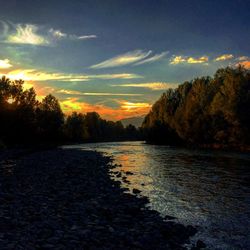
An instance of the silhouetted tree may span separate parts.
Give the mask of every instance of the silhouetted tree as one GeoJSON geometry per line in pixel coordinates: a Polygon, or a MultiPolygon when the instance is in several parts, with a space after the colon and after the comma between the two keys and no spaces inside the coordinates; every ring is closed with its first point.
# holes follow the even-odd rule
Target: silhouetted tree
{"type": "Polygon", "coordinates": [[[87,141],[91,138],[89,138],[88,130],[86,124],[84,115],[79,113],[73,112],[72,114],[67,117],[65,124],[65,134],[67,139],[71,141],[78,142],[87,141]]]}
{"type": "Polygon", "coordinates": [[[172,144],[178,141],[183,141],[190,144],[211,144],[215,143],[229,145],[233,145],[250,144],[250,87],[250,72],[242,67],[234,68],[218,69],[213,78],[209,77],[203,77],[195,79],[190,82],[186,82],[175,89],[167,90],[153,106],[152,109],[146,117],[142,125],[143,130],[147,140],[152,142],[172,144]]]}
{"type": "Polygon", "coordinates": [[[62,130],[64,122],[64,115],[61,109],[60,105],[58,101],[53,95],[49,94],[42,101],[39,105],[38,109],[37,110],[37,117],[39,128],[39,133],[41,136],[41,140],[51,141],[51,142],[59,140],[62,135],[62,130]]]}
{"type": "Polygon", "coordinates": [[[24,82],[21,80],[12,81],[3,76],[0,80],[0,147],[2,148],[4,144],[10,145],[17,144],[45,144],[50,143],[56,144],[64,142],[83,142],[102,141],[121,140],[134,139],[138,138],[137,133],[140,133],[135,128],[129,127],[126,131],[121,122],[106,121],[100,117],[98,113],[94,112],[90,112],[85,115],[74,112],[65,119],[58,100],[50,94],[48,95],[40,102],[36,100],[36,94],[34,89],[24,90],[23,87],[24,82]]]}

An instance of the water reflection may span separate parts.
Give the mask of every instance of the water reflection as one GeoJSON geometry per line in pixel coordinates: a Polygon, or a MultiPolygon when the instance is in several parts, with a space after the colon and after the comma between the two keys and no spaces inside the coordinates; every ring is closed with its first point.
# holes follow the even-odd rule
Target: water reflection
{"type": "Polygon", "coordinates": [[[122,165],[113,170],[122,172],[121,180],[126,180],[122,177],[126,176],[129,182],[122,182],[123,187],[131,189],[135,188],[141,190],[143,195],[147,196],[150,201],[150,207],[157,210],[163,215],[168,215],[177,217],[180,222],[200,226],[200,232],[196,237],[201,238],[207,243],[210,249],[248,249],[250,246],[249,236],[250,220],[250,211],[249,207],[250,203],[250,158],[249,154],[229,153],[223,152],[180,149],[161,146],[146,145],[140,142],[128,142],[124,143],[102,143],[83,145],[82,147],[101,151],[107,154],[113,155],[116,163],[122,165]],[[133,175],[125,174],[132,171],[133,175]]]}

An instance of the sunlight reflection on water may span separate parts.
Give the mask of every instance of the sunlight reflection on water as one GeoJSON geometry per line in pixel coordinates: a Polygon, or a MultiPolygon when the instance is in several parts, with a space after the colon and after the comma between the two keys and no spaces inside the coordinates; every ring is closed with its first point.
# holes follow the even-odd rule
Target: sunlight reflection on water
{"type": "Polygon", "coordinates": [[[176,217],[179,222],[186,224],[190,224],[198,226],[199,232],[195,238],[201,239],[207,244],[209,249],[248,249],[250,246],[249,233],[250,223],[250,155],[246,154],[217,151],[192,150],[162,146],[147,145],[142,142],[115,142],[111,143],[97,143],[72,146],[78,148],[97,150],[114,157],[115,163],[122,164],[112,171],[121,171],[129,183],[122,182],[122,186],[131,189],[135,188],[143,192],[141,194],[148,197],[150,201],[149,207],[160,212],[163,216],[168,215],[176,217]],[[133,173],[133,175],[125,175],[128,171],[133,173]]]}

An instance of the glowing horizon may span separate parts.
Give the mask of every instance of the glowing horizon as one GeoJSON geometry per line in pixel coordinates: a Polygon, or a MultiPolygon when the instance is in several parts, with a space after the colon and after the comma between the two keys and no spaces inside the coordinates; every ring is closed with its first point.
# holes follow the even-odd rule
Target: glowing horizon
{"type": "Polygon", "coordinates": [[[39,101],[50,92],[60,101],[65,112],[69,113],[75,110],[81,112],[97,111],[107,119],[117,120],[122,117],[139,116],[146,114],[154,103],[164,91],[170,88],[175,88],[180,84],[200,76],[212,76],[218,68],[241,65],[250,70],[250,48],[248,44],[250,34],[247,29],[250,24],[249,13],[250,3],[243,1],[222,0],[216,3],[216,8],[209,1],[189,3],[183,0],[171,1],[157,1],[153,4],[151,0],[145,0],[140,3],[127,1],[111,0],[110,4],[98,0],[94,3],[90,0],[73,2],[67,0],[36,2],[29,0],[15,1],[15,11],[11,0],[3,3],[0,10],[0,76],[5,75],[12,80],[21,79],[25,81],[24,88],[35,87],[39,101]]]}

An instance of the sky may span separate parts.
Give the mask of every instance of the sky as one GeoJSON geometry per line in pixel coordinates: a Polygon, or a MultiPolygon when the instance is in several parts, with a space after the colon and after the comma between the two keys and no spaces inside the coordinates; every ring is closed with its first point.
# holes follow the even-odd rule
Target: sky
{"type": "Polygon", "coordinates": [[[83,113],[96,111],[105,119],[116,120],[136,116],[145,115],[150,109],[152,105],[166,89],[176,87],[183,82],[200,76],[213,75],[217,69],[221,67],[243,65],[250,69],[250,0],[244,0],[94,0],[52,0],[48,1],[32,0],[0,0],[0,76],[5,75],[11,79],[21,79],[25,80],[24,88],[35,87],[39,101],[50,93],[58,98],[64,112],[68,114],[74,111],[83,113]]]}

